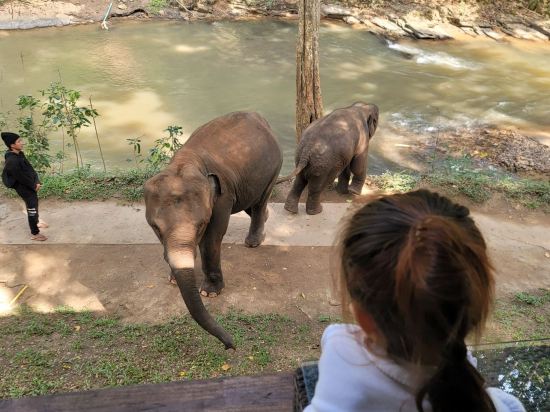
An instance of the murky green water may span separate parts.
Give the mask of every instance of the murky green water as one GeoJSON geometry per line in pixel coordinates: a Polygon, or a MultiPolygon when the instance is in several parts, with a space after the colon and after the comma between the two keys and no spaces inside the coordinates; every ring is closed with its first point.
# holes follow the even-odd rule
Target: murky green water
{"type": "MultiPolygon", "coordinates": [[[[0,112],[14,111],[17,95],[38,94],[60,75],[67,86],[81,91],[86,100],[91,95],[95,106],[101,114],[98,125],[109,167],[125,167],[132,151],[126,139],[141,137],[145,151],[168,125],[181,125],[186,137],[198,126],[219,115],[236,110],[257,110],[266,117],[281,140],[285,155],[285,171],[291,169],[294,149],[295,67],[296,25],[288,22],[264,21],[256,22],[181,23],[177,22],[117,22],[108,33],[95,25],[22,31],[0,32],[0,112]]],[[[493,42],[388,44],[367,33],[342,26],[324,25],[320,36],[322,89],[326,112],[359,100],[377,103],[381,110],[381,124],[375,140],[383,140],[392,126],[405,126],[420,133],[448,126],[468,126],[488,122],[550,132],[550,47],[530,46],[526,43],[506,45],[493,42]]],[[[84,162],[96,164],[99,160],[93,129],[88,129],[81,136],[84,162]]],[[[387,167],[385,150],[380,144],[373,147],[369,172],[374,173],[387,167]]]]}

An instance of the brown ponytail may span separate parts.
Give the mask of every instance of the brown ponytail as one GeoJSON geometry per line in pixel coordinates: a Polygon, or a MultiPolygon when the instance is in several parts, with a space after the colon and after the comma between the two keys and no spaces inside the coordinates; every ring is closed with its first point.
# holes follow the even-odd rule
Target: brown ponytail
{"type": "Polygon", "coordinates": [[[416,397],[416,404],[419,411],[423,412],[422,402],[426,395],[431,403],[433,412],[474,411],[486,411],[497,412],[484,388],[485,384],[484,379],[466,357],[467,350],[464,342],[450,343],[442,363],[432,378],[418,393],[416,397]]]}
{"type": "Polygon", "coordinates": [[[493,278],[483,238],[469,214],[468,209],[425,189],[413,192],[382,197],[366,205],[354,214],[344,229],[341,240],[342,284],[346,297],[357,303],[372,316],[385,339],[389,356],[426,365],[436,365],[436,373],[416,395],[417,408],[422,411],[422,400],[427,396],[434,411],[495,411],[493,406],[483,387],[483,379],[467,360],[464,340],[470,332],[480,332],[488,315],[493,293],[493,278]]]}

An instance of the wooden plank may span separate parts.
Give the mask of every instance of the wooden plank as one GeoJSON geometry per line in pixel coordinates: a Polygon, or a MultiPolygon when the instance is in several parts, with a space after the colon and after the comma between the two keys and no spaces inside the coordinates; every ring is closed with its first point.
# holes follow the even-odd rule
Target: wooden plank
{"type": "Polygon", "coordinates": [[[293,411],[294,393],[294,376],[291,372],[267,375],[247,376],[198,381],[182,381],[163,384],[139,385],[54,395],[5,400],[0,400],[0,411],[21,412],[45,412],[86,411],[102,412],[169,411],[239,411],[243,412],[280,411],[293,411]]]}

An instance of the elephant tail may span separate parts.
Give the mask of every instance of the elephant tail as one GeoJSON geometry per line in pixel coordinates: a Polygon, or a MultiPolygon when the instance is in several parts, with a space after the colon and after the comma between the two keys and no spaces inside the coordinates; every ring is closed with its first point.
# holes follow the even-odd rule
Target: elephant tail
{"type": "Polygon", "coordinates": [[[290,180],[296,176],[306,167],[308,163],[306,159],[306,161],[301,160],[292,173],[286,176],[279,177],[276,181],[276,184],[282,183],[290,180]]]}

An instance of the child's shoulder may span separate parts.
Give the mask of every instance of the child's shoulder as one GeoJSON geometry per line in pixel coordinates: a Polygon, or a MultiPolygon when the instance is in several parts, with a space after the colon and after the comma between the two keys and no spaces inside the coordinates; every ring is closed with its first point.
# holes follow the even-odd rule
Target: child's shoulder
{"type": "Polygon", "coordinates": [[[345,347],[349,350],[353,349],[357,351],[364,351],[365,349],[363,343],[365,335],[362,329],[358,325],[350,324],[332,324],[327,327],[323,333],[321,341],[321,346],[323,350],[335,347],[345,347]]]}
{"type": "Polygon", "coordinates": [[[345,323],[341,323],[337,324],[332,324],[327,327],[323,333],[322,339],[329,339],[333,338],[338,337],[346,338],[351,337],[355,338],[358,334],[364,333],[358,325],[345,323]]]}

